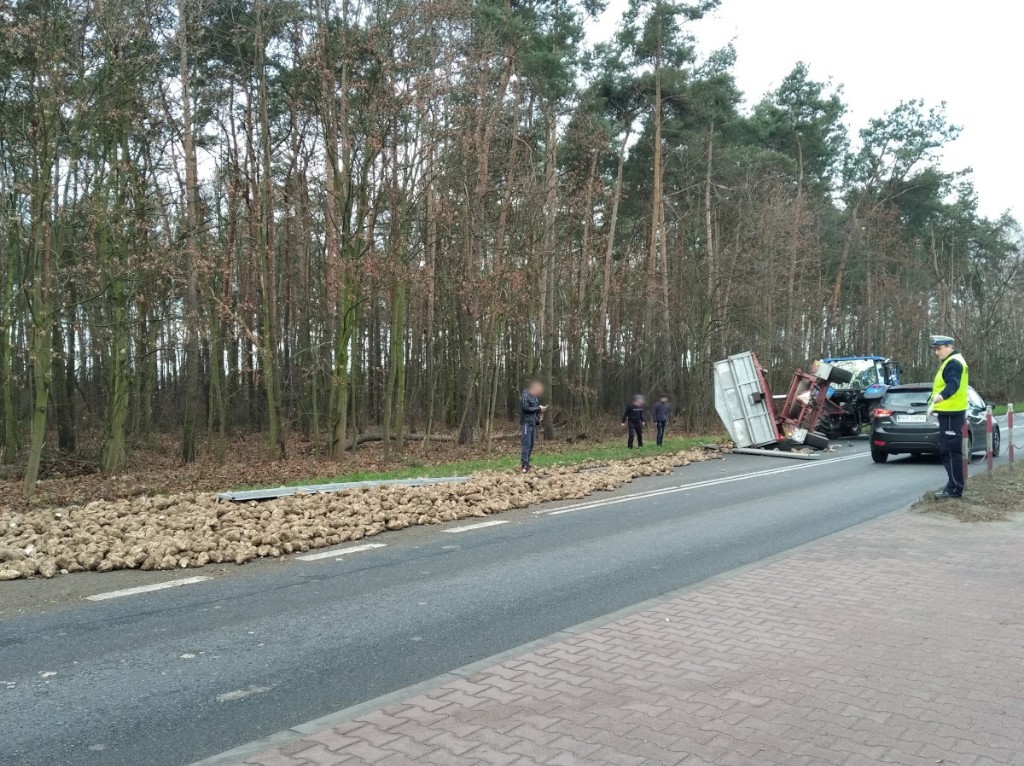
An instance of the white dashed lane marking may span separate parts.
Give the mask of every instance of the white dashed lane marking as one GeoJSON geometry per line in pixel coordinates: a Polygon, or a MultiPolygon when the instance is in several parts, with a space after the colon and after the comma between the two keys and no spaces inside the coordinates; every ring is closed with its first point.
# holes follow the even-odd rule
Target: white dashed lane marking
{"type": "Polygon", "coordinates": [[[508,520],[493,520],[449,529],[442,530],[446,533],[453,534],[501,525],[509,523],[508,520]]]}
{"type": "Polygon", "coordinates": [[[117,590],[84,597],[92,601],[100,601],[145,593],[170,588],[193,584],[209,580],[209,577],[198,576],[186,578],[178,579],[166,582],[117,590]]]}
{"type": "Polygon", "coordinates": [[[313,561],[328,558],[334,558],[353,553],[378,548],[386,547],[386,544],[380,543],[369,543],[343,549],[335,549],[323,551],[316,553],[304,555],[297,557],[300,561],[313,561]]]}

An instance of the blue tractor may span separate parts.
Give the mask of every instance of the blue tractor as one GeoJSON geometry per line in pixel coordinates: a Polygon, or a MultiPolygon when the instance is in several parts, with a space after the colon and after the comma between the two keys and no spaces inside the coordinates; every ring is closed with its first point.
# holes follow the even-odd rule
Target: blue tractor
{"type": "Polygon", "coordinates": [[[819,430],[830,438],[847,437],[859,434],[863,426],[870,424],[872,414],[889,387],[900,383],[901,365],[886,357],[874,356],[829,357],[822,361],[852,374],[852,379],[846,383],[831,383],[829,397],[835,407],[819,421],[819,430]]]}

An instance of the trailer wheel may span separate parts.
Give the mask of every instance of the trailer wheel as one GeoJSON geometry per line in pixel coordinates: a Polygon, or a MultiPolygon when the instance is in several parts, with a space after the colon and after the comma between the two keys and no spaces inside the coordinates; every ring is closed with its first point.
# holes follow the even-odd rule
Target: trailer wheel
{"type": "Polygon", "coordinates": [[[829,445],[829,441],[828,437],[821,433],[817,432],[811,432],[806,435],[804,442],[806,445],[819,450],[823,450],[827,449],[829,445]]]}

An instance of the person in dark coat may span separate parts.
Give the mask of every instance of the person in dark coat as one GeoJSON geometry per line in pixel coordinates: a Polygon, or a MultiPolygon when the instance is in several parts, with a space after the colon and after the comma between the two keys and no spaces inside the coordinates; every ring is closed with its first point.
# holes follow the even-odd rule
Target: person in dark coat
{"type": "Polygon", "coordinates": [[[521,393],[520,404],[521,409],[520,424],[521,448],[521,473],[528,473],[531,467],[531,457],[535,443],[536,431],[540,421],[541,415],[547,408],[538,401],[544,392],[544,385],[539,381],[533,379],[521,393]]]}
{"type": "Polygon", "coordinates": [[[653,418],[656,426],[656,440],[657,446],[662,446],[666,427],[671,415],[671,405],[667,396],[662,394],[658,402],[655,403],[652,409],[653,418]]]}
{"type": "Polygon", "coordinates": [[[627,447],[632,450],[635,438],[638,447],[643,447],[643,431],[644,423],[649,419],[645,404],[645,398],[638,394],[626,408],[622,420],[622,425],[628,428],[628,436],[627,447]]]}

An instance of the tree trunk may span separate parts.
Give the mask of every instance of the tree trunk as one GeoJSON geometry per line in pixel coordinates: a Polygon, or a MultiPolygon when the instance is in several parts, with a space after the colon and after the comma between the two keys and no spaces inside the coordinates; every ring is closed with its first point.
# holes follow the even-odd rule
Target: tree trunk
{"type": "Polygon", "coordinates": [[[460,323],[461,355],[459,373],[461,384],[459,391],[460,405],[459,444],[472,443],[478,414],[478,388],[480,369],[479,328],[479,269],[486,235],[482,223],[490,190],[489,158],[495,131],[513,71],[513,52],[511,47],[507,52],[502,73],[497,84],[496,93],[489,107],[486,98],[487,90],[482,82],[477,94],[476,127],[473,145],[477,161],[476,183],[471,207],[476,211],[471,230],[465,238],[463,268],[465,276],[459,313],[460,323]]]}
{"type": "Polygon", "coordinates": [[[652,187],[652,209],[650,238],[646,268],[645,289],[641,302],[644,307],[644,338],[641,364],[648,380],[637,381],[641,385],[651,383],[651,375],[655,366],[655,350],[656,346],[654,322],[654,297],[656,293],[656,277],[659,254],[662,250],[661,241],[664,236],[664,210],[663,187],[664,166],[663,153],[663,107],[660,50],[656,53],[654,64],[654,95],[653,116],[654,130],[653,134],[652,187]]]}
{"type": "Polygon", "coordinates": [[[624,136],[618,153],[616,177],[609,218],[607,240],[604,253],[600,302],[600,308],[597,319],[598,363],[595,385],[598,401],[602,401],[605,395],[606,373],[608,364],[610,321],[610,298],[615,242],[623,184],[625,158],[631,131],[630,124],[627,120],[624,136]]]}
{"type": "Polygon", "coordinates": [[[407,373],[405,339],[407,319],[406,314],[406,286],[404,281],[398,285],[399,294],[398,301],[401,305],[401,310],[397,312],[403,317],[400,326],[402,330],[402,337],[399,346],[399,356],[397,360],[398,367],[395,394],[396,403],[395,408],[395,439],[396,451],[400,454],[404,451],[405,437],[405,411],[407,391],[407,373]]]}
{"type": "Polygon", "coordinates": [[[845,274],[852,248],[859,234],[860,224],[859,216],[861,199],[851,209],[849,226],[843,241],[835,278],[833,282],[828,308],[828,320],[831,326],[825,329],[825,333],[832,333],[834,338],[838,328],[842,296],[842,291],[845,274]]]}
{"type": "Polygon", "coordinates": [[[33,227],[31,304],[32,318],[30,325],[30,354],[32,370],[33,402],[30,424],[30,438],[28,462],[26,468],[24,484],[26,494],[31,498],[34,494],[45,442],[52,369],[50,357],[51,352],[52,290],[51,282],[52,278],[51,226],[49,220],[49,171],[40,175],[46,180],[36,179],[34,212],[36,219],[33,227]]]}
{"type": "MultiPolygon", "coordinates": [[[[62,323],[58,315],[53,323],[52,341],[53,355],[53,366],[52,375],[54,382],[52,389],[52,395],[55,417],[58,429],[58,447],[65,454],[72,454],[77,449],[77,433],[75,420],[74,391],[74,355],[75,343],[73,331],[68,334],[66,343],[62,323]]],[[[72,327],[74,322],[69,322],[67,326],[72,327]]]]}
{"type": "Polygon", "coordinates": [[[392,312],[389,330],[388,371],[383,412],[382,432],[385,439],[384,448],[385,456],[389,456],[393,421],[395,425],[397,447],[401,449],[402,437],[402,421],[395,416],[395,411],[399,409],[401,400],[398,381],[404,376],[404,344],[406,313],[405,303],[407,290],[404,273],[398,276],[393,293],[392,312]]]}
{"type": "Polygon", "coordinates": [[[6,465],[15,464],[20,452],[20,432],[18,415],[15,402],[14,367],[12,336],[14,329],[15,289],[15,270],[18,259],[19,244],[16,229],[11,227],[2,264],[3,292],[0,296],[0,420],[3,426],[0,434],[0,462],[6,465]]]}
{"type": "Polygon", "coordinates": [[[225,394],[223,378],[223,332],[222,323],[216,310],[218,297],[214,295],[209,320],[210,342],[210,376],[208,392],[208,420],[207,427],[211,453],[218,464],[223,464],[226,458],[226,426],[227,418],[225,394]]]}
{"type": "Polygon", "coordinates": [[[803,219],[804,195],[804,166],[802,144],[798,139],[797,144],[798,176],[796,194],[793,204],[793,217],[788,245],[789,253],[787,283],[787,307],[785,337],[785,358],[787,363],[794,363],[801,355],[802,349],[797,347],[795,343],[797,336],[796,320],[798,308],[796,304],[796,285],[801,244],[801,231],[803,219]]]}
{"type": "MultiPolygon", "coordinates": [[[[129,359],[129,341],[125,302],[125,297],[120,294],[113,294],[110,299],[112,304],[111,329],[112,334],[108,367],[108,387],[104,421],[104,446],[101,458],[101,470],[104,476],[113,475],[122,465],[126,456],[125,441],[130,390],[129,359]]],[[[119,280],[115,280],[118,292],[123,288],[118,284],[119,280]]]]}
{"type": "Polygon", "coordinates": [[[260,132],[262,163],[260,201],[261,228],[260,233],[260,275],[263,323],[261,337],[262,367],[267,410],[268,446],[269,455],[285,457],[284,434],[280,419],[280,403],[278,391],[279,375],[277,354],[278,306],[276,248],[272,184],[272,164],[267,76],[265,63],[264,12],[263,0],[256,0],[254,12],[256,19],[256,69],[259,77],[258,86],[260,132]]]}
{"type": "MultiPolygon", "coordinates": [[[[30,497],[34,496],[45,442],[52,371],[51,356],[51,335],[53,316],[52,273],[52,181],[55,162],[53,141],[56,134],[56,123],[58,111],[54,102],[56,95],[48,89],[33,116],[36,120],[31,185],[31,238],[28,257],[30,286],[29,356],[32,374],[33,401],[30,419],[30,444],[24,480],[25,494],[30,497]]],[[[48,88],[56,88],[57,72],[50,72],[45,82],[48,88]]],[[[39,86],[39,77],[34,84],[39,86]]]]}
{"type": "Polygon", "coordinates": [[[715,246],[712,201],[712,177],[714,134],[713,124],[709,131],[708,143],[706,157],[706,169],[704,183],[704,212],[707,277],[705,303],[706,301],[706,318],[704,331],[708,342],[708,360],[714,355],[714,333],[713,329],[718,320],[717,299],[719,277],[715,246]]]}
{"type": "Polygon", "coordinates": [[[186,264],[185,319],[184,323],[185,337],[183,427],[181,458],[184,463],[193,463],[197,454],[197,437],[200,388],[199,379],[199,360],[200,350],[199,327],[198,256],[196,242],[198,219],[198,173],[192,119],[188,30],[190,19],[187,0],[178,0],[179,72],[181,90],[183,147],[185,166],[185,197],[184,235],[186,264]]]}
{"type": "MultiPolygon", "coordinates": [[[[542,341],[543,345],[542,360],[544,382],[550,402],[555,400],[555,381],[554,370],[556,355],[557,330],[555,320],[555,296],[556,286],[555,279],[556,219],[558,186],[557,165],[557,116],[553,105],[548,109],[547,120],[548,129],[545,179],[546,191],[544,237],[543,248],[544,266],[542,272],[544,303],[541,309],[545,318],[545,332],[542,341]]],[[[543,433],[545,440],[551,440],[555,437],[553,417],[543,418],[543,433]]]]}

